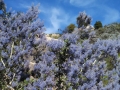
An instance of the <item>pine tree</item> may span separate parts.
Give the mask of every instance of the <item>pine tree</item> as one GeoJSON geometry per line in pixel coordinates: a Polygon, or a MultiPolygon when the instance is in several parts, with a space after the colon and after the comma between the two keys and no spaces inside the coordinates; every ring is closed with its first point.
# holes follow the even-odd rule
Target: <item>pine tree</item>
{"type": "Polygon", "coordinates": [[[73,32],[75,27],[76,27],[75,24],[69,24],[64,31],[64,33],[72,33],[73,32]]]}
{"type": "Polygon", "coordinates": [[[94,23],[94,28],[97,29],[101,28],[102,26],[102,25],[101,21],[96,21],[95,25],[94,23]]]}

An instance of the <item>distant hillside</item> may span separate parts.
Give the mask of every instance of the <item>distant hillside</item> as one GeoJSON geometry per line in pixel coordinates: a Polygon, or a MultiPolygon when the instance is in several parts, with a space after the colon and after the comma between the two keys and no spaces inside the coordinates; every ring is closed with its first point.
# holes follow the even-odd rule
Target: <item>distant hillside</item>
{"type": "MultiPolygon", "coordinates": [[[[91,31],[95,31],[96,32],[96,36],[93,38],[107,39],[113,39],[120,38],[120,23],[113,23],[111,24],[105,25],[104,27],[97,29],[93,29],[95,28],[91,25],[88,25],[85,29],[79,28],[75,28],[73,32],[72,33],[80,35],[85,35],[84,32],[88,32],[88,35],[91,31]]],[[[61,35],[61,34],[56,33],[58,34],[52,33],[54,34],[46,34],[46,36],[52,38],[57,39],[62,36],[61,35]]]]}
{"type": "Polygon", "coordinates": [[[114,39],[120,37],[120,23],[111,23],[113,24],[106,25],[102,28],[101,28],[94,30],[96,31],[96,35],[98,38],[105,39],[109,39],[107,38],[114,39]]]}
{"type": "Polygon", "coordinates": [[[57,39],[61,36],[59,35],[61,34],[55,33],[51,34],[46,34],[46,37],[57,39]]]}

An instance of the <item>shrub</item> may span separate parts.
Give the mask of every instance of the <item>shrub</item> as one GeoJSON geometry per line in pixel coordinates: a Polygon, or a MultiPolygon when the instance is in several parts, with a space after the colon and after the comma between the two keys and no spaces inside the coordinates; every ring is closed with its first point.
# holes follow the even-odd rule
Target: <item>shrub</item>
{"type": "MultiPolygon", "coordinates": [[[[2,23],[3,17],[0,23],[1,28],[0,35],[0,88],[3,90],[8,90],[12,89],[19,90],[23,89],[26,90],[36,90],[53,89],[53,88],[57,90],[75,90],[73,89],[82,90],[119,90],[120,88],[120,72],[119,74],[120,66],[120,61],[118,57],[118,55],[120,48],[120,40],[110,40],[112,39],[105,40],[101,40],[99,39],[91,45],[89,38],[85,40],[81,43],[77,43],[79,38],[76,34],[71,34],[67,33],[62,35],[61,37],[62,38],[57,40],[53,39],[49,41],[46,41],[45,34],[43,33],[44,29],[43,24],[37,17],[39,12],[38,11],[38,6],[32,6],[25,14],[23,13],[19,14],[19,15],[12,13],[10,17],[6,17],[7,24],[2,23]],[[34,63],[34,65],[32,71],[28,70],[30,69],[30,63],[34,63]]],[[[96,33],[93,32],[89,35],[91,36],[96,33]]]]}
{"type": "Polygon", "coordinates": [[[91,17],[89,16],[84,12],[80,12],[79,17],[78,15],[77,20],[78,28],[80,28],[80,27],[89,25],[91,22],[91,17]]]}
{"type": "Polygon", "coordinates": [[[68,33],[72,33],[74,31],[75,25],[73,24],[71,24],[67,26],[68,32],[68,33]]]}
{"type": "Polygon", "coordinates": [[[94,28],[97,29],[102,28],[102,23],[100,21],[96,21],[94,25],[94,28]]]}

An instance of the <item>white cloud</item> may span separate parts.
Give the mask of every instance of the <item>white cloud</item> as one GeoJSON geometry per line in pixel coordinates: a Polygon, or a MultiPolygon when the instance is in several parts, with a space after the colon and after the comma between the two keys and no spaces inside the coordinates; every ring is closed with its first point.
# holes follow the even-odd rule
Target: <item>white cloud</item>
{"type": "Polygon", "coordinates": [[[69,0],[70,4],[71,4],[75,6],[80,6],[78,7],[82,6],[86,6],[89,5],[95,1],[96,0],[69,0]]]}
{"type": "Polygon", "coordinates": [[[31,7],[32,6],[27,4],[23,3],[25,4],[21,3],[20,4],[21,9],[22,8],[26,8],[27,9],[31,7]]]}
{"type": "Polygon", "coordinates": [[[20,9],[21,8],[29,9],[32,5],[36,5],[35,6],[41,3],[37,2],[39,1],[33,0],[31,1],[33,2],[29,1],[31,2],[28,2],[24,0],[22,0],[19,5],[20,9]]]}
{"type": "MultiPolygon", "coordinates": [[[[70,18],[68,14],[62,9],[58,7],[49,7],[49,10],[47,6],[44,6],[40,4],[40,8],[39,9],[41,14],[43,14],[45,18],[41,20],[46,21],[44,22],[48,24],[44,26],[46,27],[46,33],[53,33],[58,32],[58,29],[60,29],[64,26],[68,25],[69,21],[69,17],[70,18]]],[[[28,8],[32,5],[25,3],[24,4],[20,4],[20,7],[28,9],[26,8],[28,8]]]]}
{"type": "MultiPolygon", "coordinates": [[[[76,6],[80,7],[80,6],[84,8],[89,6],[90,7],[91,6],[91,8],[89,8],[89,11],[88,9],[89,13],[90,13],[94,16],[97,14],[95,13],[98,13],[98,15],[100,11],[100,16],[101,14],[103,17],[102,23],[105,25],[105,24],[109,24],[114,22],[118,22],[116,21],[120,20],[120,11],[111,7],[104,5],[104,2],[102,3],[98,1],[97,3],[96,0],[69,0],[70,4],[76,6]],[[99,11],[97,12],[95,11],[99,11]],[[91,9],[91,12],[90,11],[91,9]]],[[[98,18],[99,20],[99,17],[98,18]]]]}
{"type": "Polygon", "coordinates": [[[116,21],[120,20],[120,12],[117,10],[109,7],[105,7],[107,8],[103,8],[106,10],[106,14],[104,15],[104,19],[103,24],[108,24],[114,22],[118,22],[116,21]]]}
{"type": "Polygon", "coordinates": [[[67,25],[69,22],[69,15],[68,17],[67,13],[65,13],[62,9],[58,8],[52,8],[50,11],[50,8],[48,14],[50,18],[49,21],[51,25],[52,26],[45,28],[48,30],[45,32],[50,33],[57,32],[59,28],[60,30],[62,26],[63,25],[67,25]]]}

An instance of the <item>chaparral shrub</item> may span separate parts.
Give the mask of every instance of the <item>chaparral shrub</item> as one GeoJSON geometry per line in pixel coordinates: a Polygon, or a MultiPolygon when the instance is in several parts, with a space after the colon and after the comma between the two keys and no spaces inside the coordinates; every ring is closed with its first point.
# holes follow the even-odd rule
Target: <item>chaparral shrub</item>
{"type": "Polygon", "coordinates": [[[101,40],[98,38],[96,42],[92,43],[90,43],[90,38],[96,33],[94,32],[89,33],[88,39],[85,40],[81,43],[79,43],[79,35],[71,33],[67,33],[62,35],[61,37],[62,38],[49,40],[47,41],[45,37],[43,24],[41,20],[39,20],[38,15],[39,11],[38,10],[38,6],[33,6],[25,13],[16,14],[18,13],[11,13],[11,16],[6,16],[5,18],[6,24],[3,23],[4,18],[2,17],[1,16],[0,25],[0,89],[5,90],[61,90],[119,90],[120,88],[120,60],[119,56],[120,50],[120,40],[116,39],[112,40],[111,39],[105,40],[101,40]]]}

